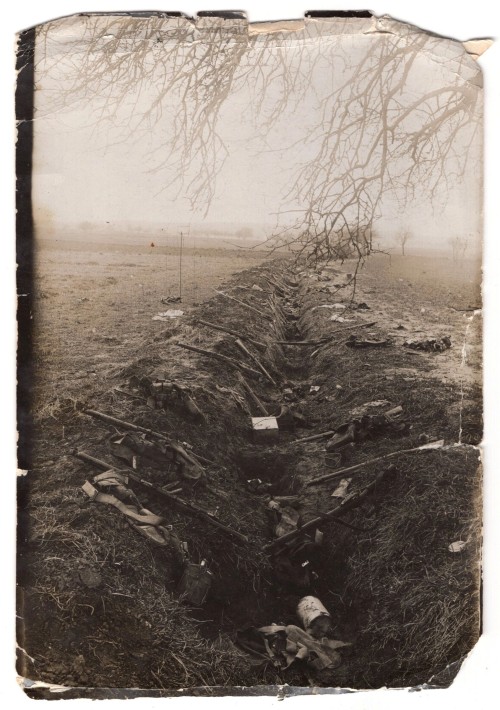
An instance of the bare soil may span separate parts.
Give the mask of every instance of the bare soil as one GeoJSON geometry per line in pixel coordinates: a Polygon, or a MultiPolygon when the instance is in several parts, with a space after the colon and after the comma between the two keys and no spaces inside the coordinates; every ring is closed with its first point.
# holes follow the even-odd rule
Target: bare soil
{"type": "MultiPolygon", "coordinates": [[[[176,294],[178,254],[85,245],[54,245],[39,250],[36,292],[39,306],[35,316],[36,384],[33,402],[35,429],[32,468],[20,488],[20,672],[29,678],[76,688],[143,688],[166,694],[210,686],[225,694],[240,685],[339,686],[361,688],[448,683],[479,634],[480,473],[477,447],[482,437],[480,374],[481,352],[480,314],[469,309],[480,304],[478,264],[425,256],[375,256],[358,276],[355,293],[344,284],[355,265],[312,270],[283,259],[266,260],[257,252],[194,251],[185,255],[183,303],[166,307],[159,298],[176,294]],[[182,498],[196,503],[250,539],[246,547],[138,487],[142,505],[163,516],[189,548],[192,560],[206,559],[215,577],[207,605],[194,609],[180,603],[175,591],[182,571],[174,553],[139,536],[116,511],[88,500],[80,487],[98,471],[73,457],[75,447],[117,465],[108,447],[113,428],[83,413],[90,407],[151,428],[192,446],[195,454],[205,457],[208,486],[183,486],[182,498]],[[349,450],[347,466],[421,444],[422,436],[445,440],[447,448],[398,456],[396,473],[363,505],[344,517],[352,527],[323,523],[324,543],[307,589],[284,581],[274,557],[263,549],[273,538],[267,505],[270,495],[297,495],[303,523],[333,507],[335,482],[309,486],[311,479],[330,471],[324,440],[297,444],[294,439],[333,429],[352,418],[352,411],[367,402],[383,399],[402,407],[407,427],[401,434],[370,437],[349,450]],[[233,643],[238,628],[275,622],[296,623],[295,604],[306,593],[316,594],[332,614],[336,638],[350,642],[340,667],[322,678],[297,662],[288,671],[253,664],[233,643]],[[265,348],[249,346],[277,383],[273,386],[262,376],[246,377],[268,410],[275,414],[287,397],[304,418],[307,428],[281,434],[275,445],[255,442],[248,421],[253,406],[239,382],[236,369],[206,356],[180,350],[177,341],[218,352],[255,368],[236,346],[232,336],[201,326],[200,319],[249,335],[265,348]],[[152,410],[143,400],[118,393],[116,388],[137,394],[135,377],[166,377],[188,388],[206,418],[197,424],[180,409],[152,410]],[[407,338],[451,337],[452,347],[441,353],[417,352],[402,345],[407,338]],[[386,347],[351,348],[345,344],[351,333],[372,340],[390,339],[386,347]],[[184,316],[167,323],[152,320],[153,314],[171,307],[185,310],[184,316]],[[318,346],[278,345],[277,340],[319,340],[331,334],[331,340],[318,346]],[[269,484],[269,492],[252,492],[246,481],[258,477],[269,484]],[[250,305],[254,311],[213,292],[218,287],[250,305]],[[462,553],[451,553],[447,546],[458,539],[467,543],[462,553]]],[[[352,477],[351,491],[361,491],[386,464],[374,463],[352,477]]],[[[143,474],[157,484],[163,472],[150,468],[143,474]]]]}

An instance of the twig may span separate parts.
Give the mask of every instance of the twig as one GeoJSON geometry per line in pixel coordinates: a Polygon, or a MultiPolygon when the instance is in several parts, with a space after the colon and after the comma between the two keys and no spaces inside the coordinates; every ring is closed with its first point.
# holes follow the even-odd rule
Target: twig
{"type": "Polygon", "coordinates": [[[264,278],[268,283],[269,285],[274,286],[275,290],[279,293],[284,296],[285,292],[285,287],[281,285],[277,282],[266,276],[264,276],[264,278]]]}

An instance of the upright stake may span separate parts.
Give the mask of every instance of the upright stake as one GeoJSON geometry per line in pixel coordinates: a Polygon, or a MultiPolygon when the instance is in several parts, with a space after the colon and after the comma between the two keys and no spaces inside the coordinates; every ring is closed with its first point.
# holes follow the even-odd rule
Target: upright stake
{"type": "Polygon", "coordinates": [[[168,237],[169,236],[165,235],[165,297],[168,297],[168,287],[169,283],[168,270],[168,237]]]}
{"type": "Polygon", "coordinates": [[[180,235],[180,244],[179,267],[179,299],[182,300],[182,267],[183,245],[183,233],[181,230],[180,235]]]}

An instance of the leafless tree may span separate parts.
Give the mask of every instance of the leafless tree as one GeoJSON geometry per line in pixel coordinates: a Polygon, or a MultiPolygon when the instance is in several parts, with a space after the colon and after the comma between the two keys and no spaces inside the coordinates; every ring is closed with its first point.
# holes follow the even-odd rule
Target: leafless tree
{"type": "Polygon", "coordinates": [[[412,235],[410,231],[407,229],[400,232],[396,235],[396,240],[397,244],[401,247],[401,252],[404,257],[405,254],[405,249],[407,242],[411,239],[412,235]]]}
{"type": "Polygon", "coordinates": [[[252,228],[250,227],[241,227],[236,233],[236,237],[240,239],[246,240],[250,240],[254,238],[254,233],[252,228]]]}
{"type": "Polygon", "coordinates": [[[456,235],[449,239],[451,245],[453,254],[453,261],[463,260],[468,247],[468,240],[467,236],[463,235],[456,235]]]}
{"type": "Polygon", "coordinates": [[[82,50],[79,56],[60,54],[57,22],[41,26],[38,37],[38,73],[42,79],[56,64],[64,63],[64,79],[54,93],[52,111],[76,100],[93,101],[96,124],[113,123],[114,134],[129,142],[151,131],[162,137],[163,149],[147,156],[148,169],[163,172],[165,185],[175,184],[196,210],[206,213],[214,194],[216,179],[227,157],[227,148],[218,125],[228,98],[238,92],[248,97],[247,110],[260,133],[265,133],[291,108],[301,106],[307,94],[316,90],[313,76],[315,68],[333,79],[327,90],[318,91],[307,139],[308,159],[295,165],[288,188],[277,208],[277,226],[268,243],[273,249],[286,245],[309,259],[342,259],[355,255],[362,261],[372,250],[372,228],[381,211],[382,199],[390,193],[402,208],[424,192],[429,196],[463,176],[470,148],[481,123],[481,92],[479,71],[460,43],[448,41],[389,20],[373,20],[372,31],[365,32],[355,51],[348,36],[330,36],[327,42],[298,37],[291,54],[277,32],[249,33],[245,21],[220,22],[153,17],[143,18],[88,16],[79,18],[82,50]],[[422,63],[435,60],[436,80],[432,88],[421,81],[422,63]],[[172,116],[173,131],[162,133],[166,113],[172,116]]]}

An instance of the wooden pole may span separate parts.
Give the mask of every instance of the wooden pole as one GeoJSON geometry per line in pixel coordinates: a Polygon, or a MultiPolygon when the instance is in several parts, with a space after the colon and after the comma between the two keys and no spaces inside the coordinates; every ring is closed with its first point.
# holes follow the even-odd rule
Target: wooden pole
{"type": "Polygon", "coordinates": [[[264,349],[267,347],[265,344],[255,340],[246,335],[245,335],[227,327],[211,323],[200,319],[196,321],[202,325],[215,330],[220,331],[249,342],[260,348],[264,349]]]}
{"type": "Polygon", "coordinates": [[[272,318],[269,315],[249,304],[244,302],[237,298],[221,291],[213,289],[217,294],[225,297],[238,303],[248,309],[269,320],[272,318]]]}
{"type": "Polygon", "coordinates": [[[238,373],[238,378],[241,383],[246,391],[249,395],[252,400],[261,413],[265,416],[269,416],[269,413],[263,404],[254,392],[241,374],[242,373],[238,373]]]}
{"type": "Polygon", "coordinates": [[[333,431],[328,431],[318,434],[293,440],[291,443],[305,443],[314,441],[326,438],[335,434],[335,430],[331,430],[333,431]]]}
{"type": "Polygon", "coordinates": [[[276,382],[269,373],[264,366],[258,359],[258,358],[251,353],[240,339],[236,337],[235,341],[236,345],[251,359],[267,379],[276,387],[276,382]]]}
{"type": "Polygon", "coordinates": [[[179,300],[182,301],[182,267],[183,245],[183,233],[181,230],[180,235],[180,243],[179,266],[179,300]]]}
{"type": "Polygon", "coordinates": [[[233,367],[241,369],[247,373],[261,377],[261,373],[227,356],[217,353],[213,351],[207,350],[183,343],[177,341],[176,345],[182,348],[208,356],[226,363],[233,367]]]}
{"type": "Polygon", "coordinates": [[[443,441],[434,442],[435,445],[425,445],[418,447],[395,451],[360,463],[355,465],[338,470],[334,472],[317,477],[306,482],[306,486],[311,486],[325,481],[329,481],[338,477],[342,476],[346,473],[353,473],[368,465],[389,459],[401,455],[420,451],[431,450],[435,450],[443,447],[444,443],[443,441]]]}
{"type": "Polygon", "coordinates": [[[348,330],[359,328],[363,328],[370,327],[376,325],[376,322],[369,322],[371,323],[358,324],[346,327],[341,329],[337,329],[333,331],[326,337],[319,340],[312,341],[285,341],[279,340],[275,342],[280,345],[303,346],[319,346],[324,344],[328,342],[332,339],[334,335],[343,333],[348,330]]]}

